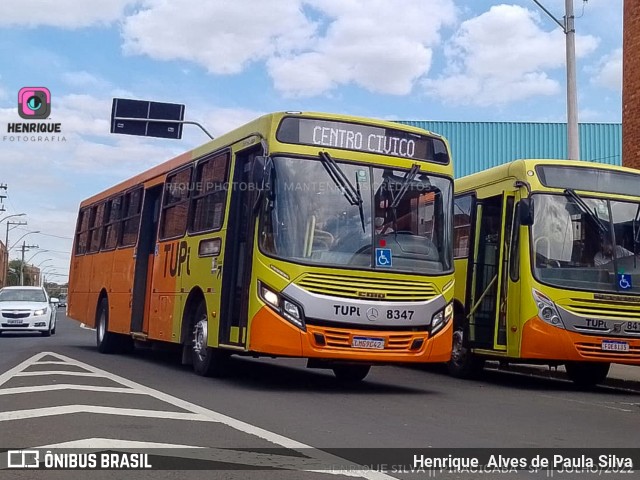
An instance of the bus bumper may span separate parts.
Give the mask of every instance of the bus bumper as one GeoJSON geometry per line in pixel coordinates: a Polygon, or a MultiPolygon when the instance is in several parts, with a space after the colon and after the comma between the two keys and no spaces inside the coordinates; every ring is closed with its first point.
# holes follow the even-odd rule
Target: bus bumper
{"type": "Polygon", "coordinates": [[[451,321],[431,338],[427,332],[370,330],[357,330],[344,328],[307,325],[306,332],[299,329],[282,318],[278,314],[267,307],[262,307],[252,321],[249,342],[249,349],[254,352],[277,356],[289,356],[329,360],[377,363],[405,363],[448,362],[451,355],[453,327],[451,321]],[[354,337],[384,340],[384,349],[373,349],[352,347],[354,337]]]}
{"type": "Polygon", "coordinates": [[[624,337],[608,337],[593,335],[586,335],[551,326],[536,316],[525,322],[522,334],[521,358],[548,360],[573,361],[585,361],[623,363],[635,365],[640,365],[640,339],[624,337]],[[624,342],[628,344],[629,352],[606,351],[602,349],[603,340],[611,341],[624,342]]]}

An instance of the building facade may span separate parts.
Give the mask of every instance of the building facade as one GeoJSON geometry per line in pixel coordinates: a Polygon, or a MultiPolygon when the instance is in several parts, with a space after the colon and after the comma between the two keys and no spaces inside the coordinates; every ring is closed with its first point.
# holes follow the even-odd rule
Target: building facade
{"type": "Polygon", "coordinates": [[[623,103],[622,113],[623,131],[623,165],[634,168],[640,168],[640,58],[638,54],[640,47],[640,3],[636,0],[624,0],[623,49],[623,103]]]}
{"type": "MultiPolygon", "coordinates": [[[[501,122],[460,122],[438,121],[398,121],[401,123],[416,126],[444,136],[450,143],[456,177],[464,176],[517,159],[528,158],[543,159],[547,158],[562,159],[567,157],[567,129],[565,123],[501,122]]],[[[615,165],[621,165],[622,157],[622,125],[618,123],[581,123],[579,127],[581,159],[615,165]]]]}

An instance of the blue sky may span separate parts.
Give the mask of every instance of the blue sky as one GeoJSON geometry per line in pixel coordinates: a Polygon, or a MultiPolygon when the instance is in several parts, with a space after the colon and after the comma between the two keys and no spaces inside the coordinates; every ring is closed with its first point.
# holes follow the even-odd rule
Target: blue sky
{"type": "MultiPolygon", "coordinates": [[[[9,245],[30,229],[44,232],[25,237],[45,251],[34,257],[34,263],[50,258],[51,274],[67,275],[77,205],[82,199],[206,140],[203,132],[188,127],[181,142],[109,135],[109,117],[112,97],[148,99],[186,104],[187,118],[202,122],[215,136],[266,112],[285,110],[314,110],[393,119],[418,120],[564,122],[566,118],[564,33],[530,0],[235,0],[1,0],[0,7],[0,183],[9,184],[4,215],[25,212],[28,226],[11,231],[9,245]],[[23,142],[6,140],[7,123],[20,121],[17,111],[17,91],[24,86],[46,86],[52,91],[51,122],[60,122],[65,142],[23,142]]],[[[580,122],[621,122],[622,0],[575,0],[578,67],[579,117],[580,122]]],[[[564,0],[543,0],[543,4],[559,18],[564,15],[564,0]]],[[[0,229],[4,240],[5,224],[0,229]]]]}

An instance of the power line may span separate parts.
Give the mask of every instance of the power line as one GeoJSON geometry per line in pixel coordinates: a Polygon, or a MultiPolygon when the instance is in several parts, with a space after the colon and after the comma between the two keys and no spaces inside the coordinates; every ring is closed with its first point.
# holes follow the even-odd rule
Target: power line
{"type": "MultiPolygon", "coordinates": [[[[40,233],[37,235],[42,235],[56,238],[68,240],[73,240],[73,237],[58,236],[58,235],[44,233],[40,233]]],[[[19,230],[26,230],[28,229],[20,228],[16,228],[19,230]]]]}

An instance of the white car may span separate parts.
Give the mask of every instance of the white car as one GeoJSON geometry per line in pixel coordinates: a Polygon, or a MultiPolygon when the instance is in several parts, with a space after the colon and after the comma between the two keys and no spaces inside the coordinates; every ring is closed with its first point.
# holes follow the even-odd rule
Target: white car
{"type": "Polygon", "coordinates": [[[38,331],[44,336],[55,334],[56,326],[56,315],[58,299],[49,297],[43,287],[14,286],[0,289],[0,334],[9,331],[38,331]]]}

